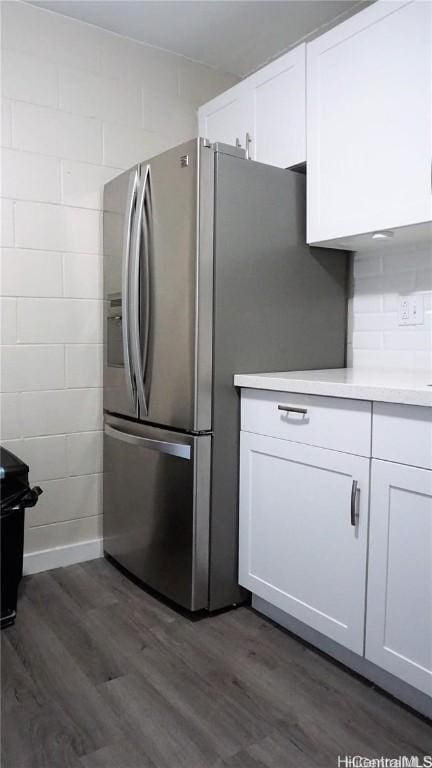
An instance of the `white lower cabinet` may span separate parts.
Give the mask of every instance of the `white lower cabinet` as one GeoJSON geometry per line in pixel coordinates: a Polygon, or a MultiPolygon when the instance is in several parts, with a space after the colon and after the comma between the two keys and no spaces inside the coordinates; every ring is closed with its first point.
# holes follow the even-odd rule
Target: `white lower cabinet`
{"type": "Polygon", "coordinates": [[[430,410],[426,407],[383,403],[358,403],[338,398],[243,389],[242,394],[240,456],[239,582],[264,602],[280,611],[280,622],[296,620],[299,633],[316,644],[429,716],[432,697],[432,488],[430,410]],[[347,655],[345,650],[328,644],[331,640],[355,653],[347,655]]]}
{"type": "Polygon", "coordinates": [[[359,654],[363,654],[364,638],[369,482],[369,462],[367,458],[242,431],[241,436],[240,526],[239,581],[249,590],[318,631],[359,654]]]}
{"type": "Polygon", "coordinates": [[[398,464],[388,461],[372,460],[367,612],[366,647],[365,656],[372,662],[427,694],[432,695],[432,471],[398,464]]]}

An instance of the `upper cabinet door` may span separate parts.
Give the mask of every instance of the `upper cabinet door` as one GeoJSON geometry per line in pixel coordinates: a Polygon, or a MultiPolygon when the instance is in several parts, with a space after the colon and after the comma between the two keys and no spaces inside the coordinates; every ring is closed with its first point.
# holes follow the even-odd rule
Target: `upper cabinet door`
{"type": "Polygon", "coordinates": [[[381,0],[308,44],[307,70],[308,242],[314,243],[366,233],[427,222],[432,219],[431,175],[432,142],[431,109],[431,3],[420,0],[397,2],[381,0]]]}
{"type": "Polygon", "coordinates": [[[306,161],[306,45],[302,44],[254,74],[248,79],[253,105],[253,116],[251,157],[261,162],[284,168],[288,168],[306,161]]]}
{"type": "Polygon", "coordinates": [[[199,135],[213,142],[217,141],[231,145],[236,145],[237,140],[244,149],[246,145],[246,134],[251,131],[252,118],[250,94],[243,81],[198,109],[199,135]]]}

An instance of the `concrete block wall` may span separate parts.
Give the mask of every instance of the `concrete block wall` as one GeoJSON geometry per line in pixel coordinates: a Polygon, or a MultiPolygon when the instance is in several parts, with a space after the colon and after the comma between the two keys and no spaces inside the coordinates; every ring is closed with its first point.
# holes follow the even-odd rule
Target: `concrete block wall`
{"type": "Polygon", "coordinates": [[[1,196],[2,225],[1,286],[2,347],[1,442],[31,464],[31,480],[45,489],[38,505],[27,513],[25,552],[31,553],[98,540],[101,534],[102,410],[102,285],[101,210],[103,184],[130,165],[197,135],[196,106],[232,86],[237,78],[174,55],[28,4],[7,0],[2,3],[2,163],[1,196]]]}

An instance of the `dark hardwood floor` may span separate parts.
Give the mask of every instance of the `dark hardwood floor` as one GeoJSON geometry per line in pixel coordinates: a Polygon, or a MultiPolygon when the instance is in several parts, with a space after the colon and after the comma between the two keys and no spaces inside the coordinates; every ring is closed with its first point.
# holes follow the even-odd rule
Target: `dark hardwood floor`
{"type": "Polygon", "coordinates": [[[99,560],[24,578],[16,624],[2,632],[2,768],[288,768],[337,767],[337,755],[394,756],[431,754],[432,732],[428,723],[360,679],[244,607],[192,622],[149,595],[107,562],[99,560]]]}

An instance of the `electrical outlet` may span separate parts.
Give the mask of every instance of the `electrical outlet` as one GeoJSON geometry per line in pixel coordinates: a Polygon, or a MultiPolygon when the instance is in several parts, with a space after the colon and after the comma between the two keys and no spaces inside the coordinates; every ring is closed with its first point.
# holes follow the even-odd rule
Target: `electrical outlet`
{"type": "Polygon", "coordinates": [[[423,294],[410,294],[408,295],[399,295],[398,320],[398,325],[403,326],[422,325],[424,322],[424,309],[423,294]]]}

